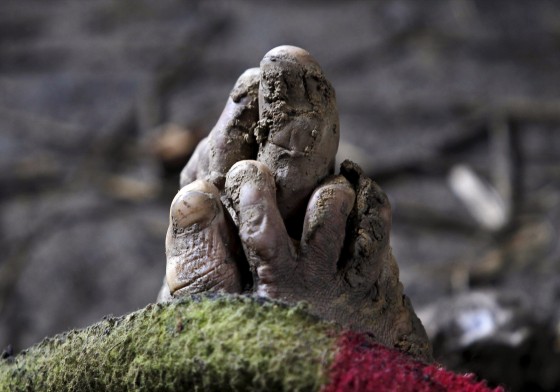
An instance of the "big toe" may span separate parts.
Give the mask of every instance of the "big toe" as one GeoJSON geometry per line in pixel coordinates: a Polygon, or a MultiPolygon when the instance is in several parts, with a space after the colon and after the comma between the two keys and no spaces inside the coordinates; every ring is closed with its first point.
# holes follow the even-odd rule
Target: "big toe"
{"type": "Polygon", "coordinates": [[[260,146],[256,159],[269,167],[274,174],[277,186],[277,200],[282,215],[286,221],[301,221],[297,215],[303,215],[307,200],[311,193],[325,177],[333,172],[334,162],[339,140],[339,124],[334,91],[317,62],[306,50],[291,46],[280,46],[268,52],[261,62],[261,80],[259,92],[259,103],[260,121],[256,131],[260,146]]]}
{"type": "Polygon", "coordinates": [[[209,182],[198,180],[182,188],[173,200],[170,210],[170,222],[166,240],[166,253],[167,259],[166,278],[170,293],[174,296],[211,291],[241,292],[240,274],[235,259],[235,243],[234,236],[225,218],[217,188],[209,182]]]}
{"type": "Polygon", "coordinates": [[[309,52],[299,47],[284,45],[270,50],[263,58],[260,64],[261,76],[261,95],[260,99],[269,102],[282,101],[292,109],[311,111],[315,107],[326,103],[321,87],[325,85],[325,80],[322,69],[309,52]]]}

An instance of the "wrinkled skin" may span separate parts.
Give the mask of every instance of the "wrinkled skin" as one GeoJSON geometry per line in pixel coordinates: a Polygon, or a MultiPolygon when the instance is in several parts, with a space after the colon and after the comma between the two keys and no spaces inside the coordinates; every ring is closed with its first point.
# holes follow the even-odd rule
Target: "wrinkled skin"
{"type": "Polygon", "coordinates": [[[199,145],[181,175],[181,189],[172,203],[166,243],[167,265],[165,282],[159,296],[159,301],[190,294],[211,291],[234,293],[251,293],[292,303],[306,300],[312,313],[354,330],[370,332],[377,341],[427,361],[431,361],[431,348],[424,330],[414,312],[398,278],[399,272],[390,248],[391,208],[383,191],[354,164],[348,161],[341,166],[341,174],[334,175],[334,161],[339,139],[339,124],[334,91],[316,61],[303,49],[283,45],[268,52],[258,68],[248,70],[238,80],[215,127],[199,145]]]}

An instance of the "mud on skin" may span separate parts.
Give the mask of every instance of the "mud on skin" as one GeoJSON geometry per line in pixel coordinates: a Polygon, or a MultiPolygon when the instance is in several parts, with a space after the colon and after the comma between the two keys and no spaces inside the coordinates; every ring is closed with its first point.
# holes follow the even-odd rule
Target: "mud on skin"
{"type": "Polygon", "coordinates": [[[166,241],[167,269],[165,282],[159,297],[160,301],[201,292],[251,293],[292,303],[307,301],[311,313],[357,331],[369,332],[380,343],[397,348],[425,361],[431,361],[431,347],[421,322],[417,318],[399,280],[399,270],[390,248],[391,209],[387,197],[375,182],[365,176],[357,165],[349,161],[343,162],[339,176],[334,174],[334,162],[339,140],[339,124],[334,90],[314,58],[305,50],[290,46],[281,46],[266,53],[259,67],[248,70],[238,80],[231,93],[221,117],[206,139],[201,142],[181,175],[181,189],[171,204],[170,224],[166,241]]]}

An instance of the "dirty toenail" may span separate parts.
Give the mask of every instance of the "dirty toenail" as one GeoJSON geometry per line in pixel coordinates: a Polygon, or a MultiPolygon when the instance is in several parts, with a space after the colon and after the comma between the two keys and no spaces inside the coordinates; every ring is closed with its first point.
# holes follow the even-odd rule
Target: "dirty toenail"
{"type": "Polygon", "coordinates": [[[204,192],[197,190],[181,190],[172,202],[171,211],[171,217],[174,226],[179,229],[186,229],[190,228],[197,230],[207,227],[213,220],[219,212],[220,208],[218,204],[219,200],[214,194],[204,192]]]}

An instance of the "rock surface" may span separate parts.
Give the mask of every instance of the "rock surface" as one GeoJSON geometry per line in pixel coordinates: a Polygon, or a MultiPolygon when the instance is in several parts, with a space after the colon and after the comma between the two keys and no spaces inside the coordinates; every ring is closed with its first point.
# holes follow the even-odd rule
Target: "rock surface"
{"type": "Polygon", "coordinates": [[[167,391],[201,390],[208,391],[260,391],[264,390],[285,391],[393,391],[397,388],[402,391],[465,390],[473,392],[486,392],[492,390],[471,375],[457,375],[438,366],[418,362],[403,354],[372,342],[368,335],[341,333],[335,326],[310,316],[303,306],[291,307],[284,304],[251,297],[221,296],[216,297],[196,296],[170,303],[154,305],[119,318],[108,318],[85,329],[72,331],[49,338],[16,356],[2,355],[0,362],[0,391],[56,390],[77,392],[95,390],[126,391],[130,390],[167,391]]]}

